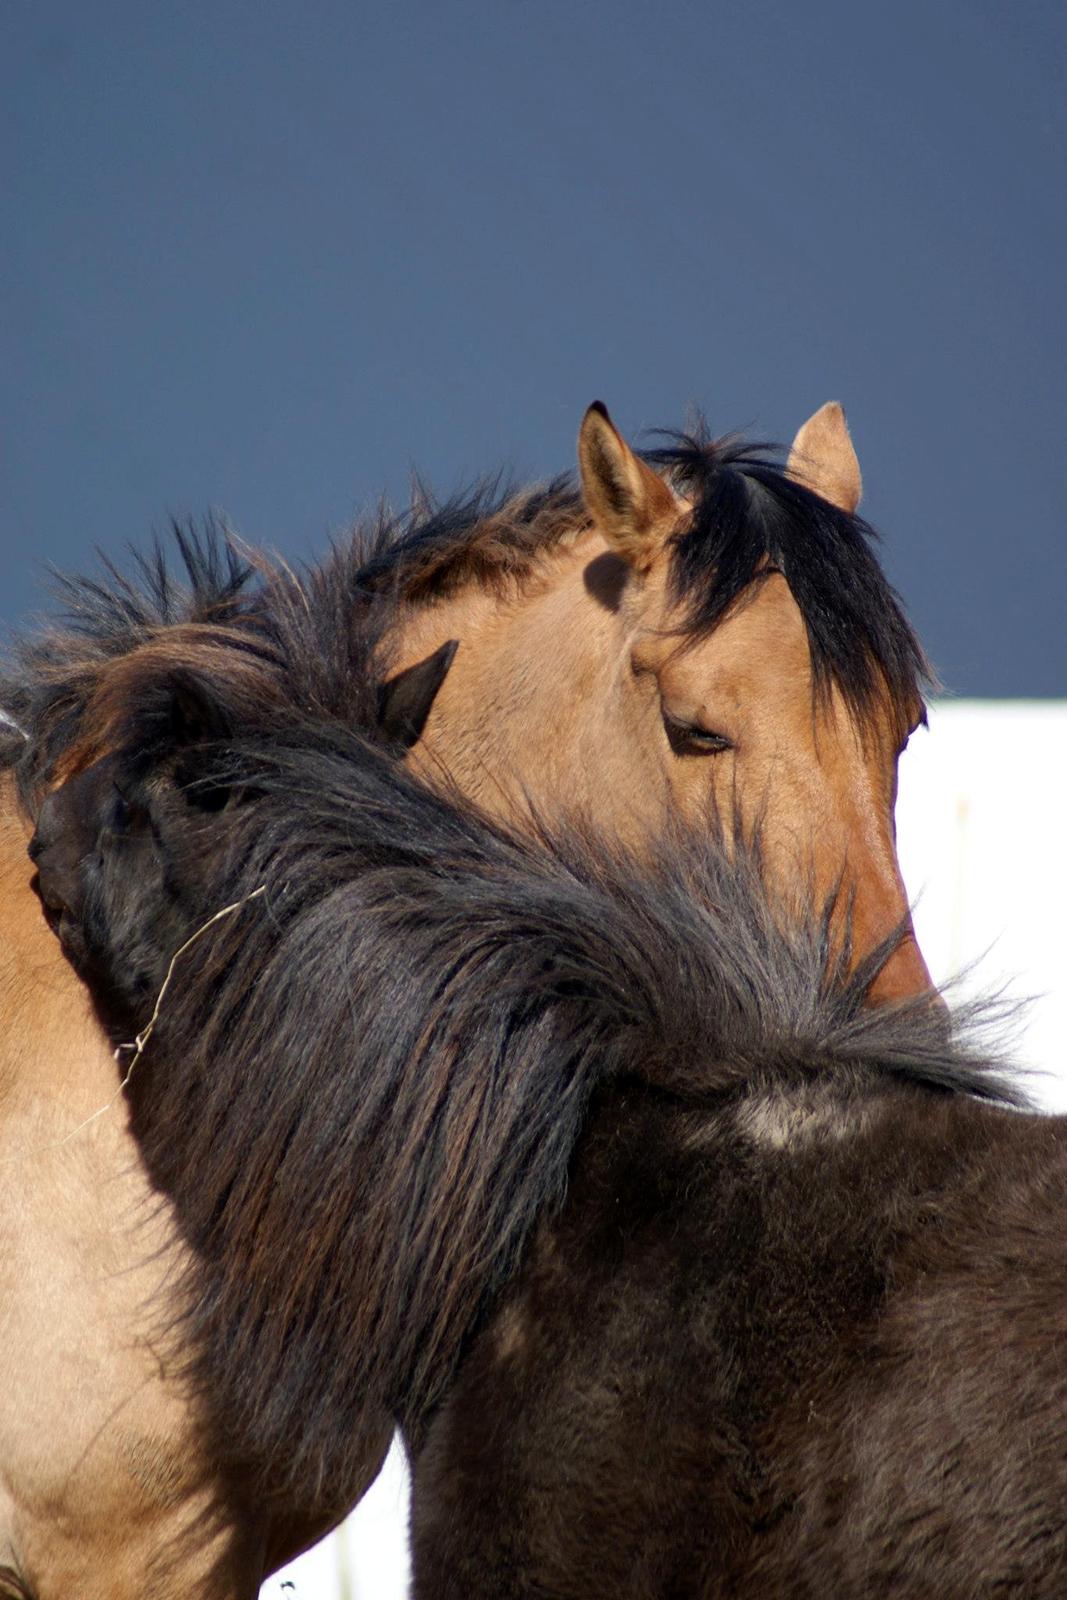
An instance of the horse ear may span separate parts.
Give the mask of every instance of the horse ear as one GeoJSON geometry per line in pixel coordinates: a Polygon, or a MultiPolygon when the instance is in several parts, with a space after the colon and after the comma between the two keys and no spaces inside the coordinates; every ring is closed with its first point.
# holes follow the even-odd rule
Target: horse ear
{"type": "Polygon", "coordinates": [[[582,489],[587,509],[616,554],[639,572],[647,571],[659,550],[665,526],[677,520],[680,506],[669,486],[631,450],[615,428],[603,403],[594,402],[585,413],[579,434],[578,453],[582,489]]]}
{"type": "Polygon", "coordinates": [[[857,510],[862,494],[862,479],[858,459],[852,443],[843,408],[838,402],[828,402],[803,424],[796,436],[788,459],[786,471],[791,478],[813,490],[824,499],[851,515],[857,510]]]}
{"type": "Polygon", "coordinates": [[[386,740],[406,750],[415,744],[421,736],[427,719],[437,694],[448,672],[460,642],[454,639],[448,641],[422,661],[398,673],[379,688],[379,729],[386,740]]]}
{"type": "Polygon", "coordinates": [[[231,738],[235,730],[234,722],[228,711],[206,685],[193,674],[177,672],[168,679],[170,733],[174,742],[178,747],[231,738]]]}

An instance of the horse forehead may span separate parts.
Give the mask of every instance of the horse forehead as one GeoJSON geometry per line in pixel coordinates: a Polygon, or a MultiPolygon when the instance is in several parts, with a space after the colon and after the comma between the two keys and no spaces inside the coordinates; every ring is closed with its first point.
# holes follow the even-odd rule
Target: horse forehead
{"type": "Polygon", "coordinates": [[[808,635],[802,614],[783,576],[774,573],[748,590],[710,633],[679,649],[668,650],[663,663],[663,677],[706,686],[710,691],[731,692],[738,700],[757,705],[784,698],[802,711],[811,712],[812,659],[808,635]]]}

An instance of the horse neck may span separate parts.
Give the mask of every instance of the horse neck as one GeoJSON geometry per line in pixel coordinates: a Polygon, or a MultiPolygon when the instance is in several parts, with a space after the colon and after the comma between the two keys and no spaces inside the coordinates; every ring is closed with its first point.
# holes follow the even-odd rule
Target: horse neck
{"type": "Polygon", "coordinates": [[[10,783],[0,788],[0,1092],[53,1096],[63,1101],[66,1116],[86,1114],[116,1089],[115,1065],[102,1031],[92,1015],[88,994],[67,964],[46,924],[32,885],[33,870],[26,851],[28,830],[18,811],[10,783]]]}
{"type": "MultiPolygon", "coordinates": [[[[0,1357],[0,1463],[0,1543],[10,1534],[46,1591],[117,1597],[142,1593],[144,1576],[153,1564],[171,1558],[182,1593],[244,1593],[225,1579],[238,1550],[204,1442],[204,1419],[170,1362],[164,1330],[174,1321],[173,1283],[186,1264],[170,1212],[149,1182],[130,1131],[115,1062],[83,987],[63,958],[32,890],[25,828],[9,784],[0,776],[0,1301],[4,1331],[0,1357]],[[21,1508],[12,1522],[6,1488],[21,1508]]],[[[247,1533],[253,1547],[263,1533],[251,1518],[247,1533]]]]}
{"type": "Polygon", "coordinates": [[[567,548],[554,552],[544,567],[508,595],[472,590],[410,610],[399,631],[398,665],[406,667],[451,638],[459,638],[460,648],[435,703],[423,742],[414,752],[413,764],[431,777],[443,773],[487,810],[522,821],[533,807],[551,814],[561,806],[596,815],[601,826],[628,834],[639,817],[642,827],[667,804],[664,774],[651,758],[656,745],[647,721],[648,708],[634,692],[628,659],[629,625],[590,576],[606,547],[592,532],[567,548]]]}
{"type": "MultiPolygon", "coordinates": [[[[0,1184],[42,1195],[51,1187],[76,1200],[88,1234],[101,1211],[100,1241],[114,1237],[105,1247],[123,1249],[121,1223],[106,1224],[104,1216],[132,1215],[154,1199],[131,1135],[117,1067],[103,1030],[92,1011],[87,991],[64,960],[30,885],[32,871],[26,852],[26,830],[6,791],[0,792],[0,1184]]],[[[168,1237],[167,1219],[158,1214],[158,1245],[168,1237]]]]}

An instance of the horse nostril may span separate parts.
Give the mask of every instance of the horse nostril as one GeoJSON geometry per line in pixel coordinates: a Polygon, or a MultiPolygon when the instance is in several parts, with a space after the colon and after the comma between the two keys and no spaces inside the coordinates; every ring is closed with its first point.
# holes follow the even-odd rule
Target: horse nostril
{"type": "Polygon", "coordinates": [[[43,878],[40,871],[36,871],[31,880],[30,887],[37,896],[50,922],[52,918],[68,911],[69,907],[47,874],[43,878]]]}
{"type": "Polygon", "coordinates": [[[64,898],[54,891],[50,891],[46,886],[41,885],[40,892],[40,898],[46,910],[60,915],[68,912],[70,908],[64,898]]]}
{"type": "Polygon", "coordinates": [[[28,853],[32,861],[37,862],[62,833],[62,817],[58,792],[54,791],[44,798],[37,813],[35,830],[28,846],[28,853]]]}

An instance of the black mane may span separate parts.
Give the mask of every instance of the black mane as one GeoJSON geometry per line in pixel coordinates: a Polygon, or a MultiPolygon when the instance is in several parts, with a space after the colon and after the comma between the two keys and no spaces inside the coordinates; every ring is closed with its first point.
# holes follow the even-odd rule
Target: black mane
{"type": "MultiPolygon", "coordinates": [[[[713,440],[701,420],[692,434],[663,432],[670,443],[642,454],[696,502],[692,516],[675,538],[670,580],[673,599],[687,607],[683,631],[699,638],[713,631],[769,562],[783,572],[803,616],[810,643],[817,691],[836,682],[853,712],[866,713],[883,682],[906,730],[921,711],[923,688],[937,686],[932,669],[871,549],[878,535],[864,519],[842,511],[788,475],[774,446],[747,442],[733,435],[713,440]]],[[[492,480],[438,507],[420,487],[407,514],[360,524],[353,532],[349,558],[357,564],[363,587],[412,603],[453,592],[465,583],[489,586],[527,575],[560,544],[590,525],[571,477],[567,475],[521,492],[492,480]]]]}
{"type": "MultiPolygon", "coordinates": [[[[341,725],[293,722],[206,756],[198,782],[249,787],[250,798],[220,822],[213,852],[159,820],[168,874],[200,885],[186,916],[189,933],[222,907],[266,889],[194,945],[179,964],[149,1048],[130,1085],[135,1129],[154,1181],[172,1198],[199,1263],[189,1284],[188,1327],[202,1389],[220,1420],[220,1449],[261,1473],[262,1491],[289,1501],[311,1491],[343,1509],[360,1466],[360,1421],[382,1409],[411,1422],[439,1398],[495,1294],[517,1266],[534,1223],[560,1202],[592,1092],[605,1081],[640,1080],[699,1109],[762,1086],[871,1081],[1014,1102],[1016,1095],[980,1055],[947,1044],[942,1018],[923,1002],[901,1011],[864,1009],[863,994],[883,951],[850,977],[830,951],[829,912],[783,927],[762,888],[758,858],[720,850],[679,829],[648,867],[579,828],[526,842],[456,798],[427,790],[341,725]]],[[[97,886],[96,922],[113,944],[122,919],[144,930],[146,879],[117,873],[97,886]]]]}
{"type": "MultiPolygon", "coordinates": [[[[177,736],[170,719],[176,675],[183,675],[191,692],[206,682],[232,726],[254,724],[290,706],[311,717],[333,718],[370,733],[376,720],[378,687],[388,669],[389,651],[383,636],[392,613],[387,598],[374,594],[362,580],[363,561],[375,540],[369,525],[350,545],[331,551],[322,563],[302,572],[238,544],[210,519],[201,527],[173,525],[176,565],[158,540],[146,556],[134,551],[130,576],[103,557],[103,576],[53,575],[52,590],[62,605],[58,617],[38,632],[17,635],[7,661],[0,665],[0,771],[14,769],[24,803],[32,814],[58,763],[95,730],[86,719],[110,713],[127,690],[124,680],[109,690],[109,670],[137,652],[138,694],[128,709],[148,760],[177,736]],[[159,699],[158,715],[151,715],[153,694],[159,699]]],[[[121,727],[107,736],[123,742],[121,727]]]]}
{"type": "Polygon", "coordinates": [[[365,587],[410,603],[449,594],[465,584],[493,587],[528,574],[548,551],[589,525],[571,474],[563,474],[546,483],[520,488],[498,478],[488,479],[438,505],[423,484],[416,484],[411,508],[401,515],[380,514],[376,520],[358,524],[350,537],[365,587]]]}
{"type": "Polygon", "coordinates": [[[768,445],[748,443],[735,437],[712,440],[701,423],[693,434],[669,434],[670,444],[645,453],[649,462],[668,473],[695,502],[691,520],[675,537],[670,577],[672,599],[687,606],[683,631],[698,637],[711,633],[768,564],[782,571],[806,623],[817,689],[835,682],[852,710],[863,714],[879,691],[879,674],[907,730],[921,707],[921,689],[933,681],[930,665],[871,549],[875,531],[861,518],[844,512],[789,476],[768,445]]]}
{"type": "Polygon", "coordinates": [[[179,573],[175,572],[161,541],[156,540],[147,554],[132,552],[132,573],[129,577],[103,556],[101,577],[57,573],[52,574],[51,589],[61,608],[57,620],[38,632],[18,636],[8,659],[0,664],[0,706],[9,721],[0,725],[0,770],[15,769],[23,796],[28,800],[75,738],[82,718],[105,666],[158,636],[161,631],[186,624],[225,628],[239,617],[251,572],[222,527],[209,517],[201,526],[172,524],[171,536],[177,549],[179,573]]]}

